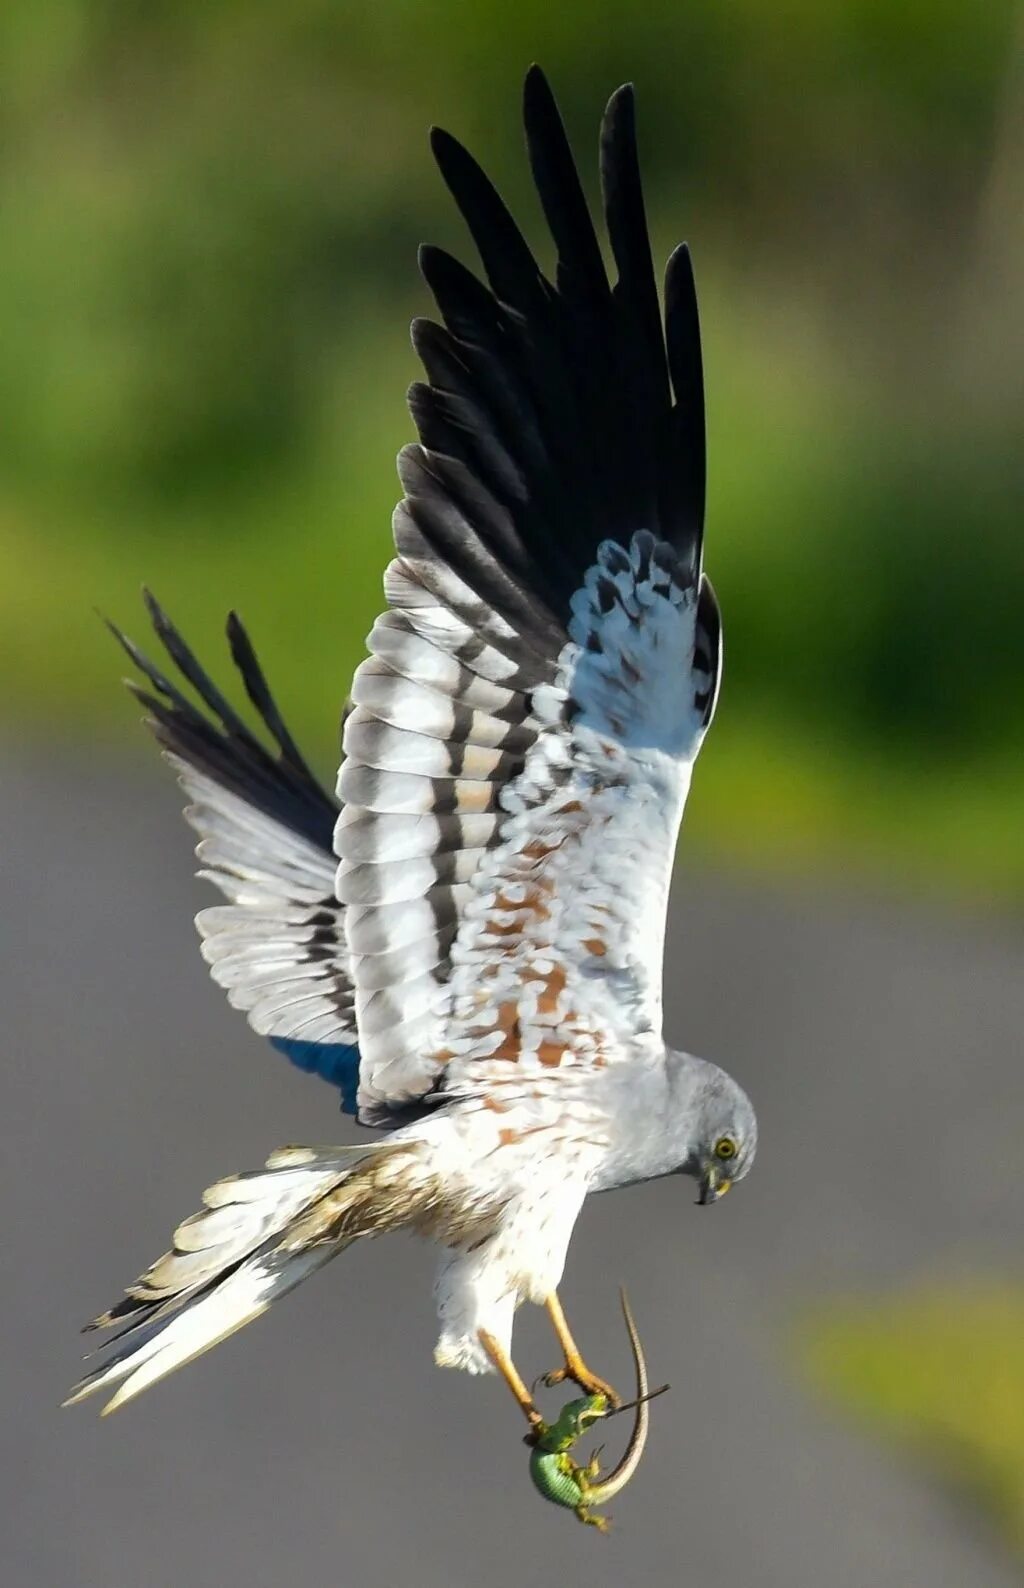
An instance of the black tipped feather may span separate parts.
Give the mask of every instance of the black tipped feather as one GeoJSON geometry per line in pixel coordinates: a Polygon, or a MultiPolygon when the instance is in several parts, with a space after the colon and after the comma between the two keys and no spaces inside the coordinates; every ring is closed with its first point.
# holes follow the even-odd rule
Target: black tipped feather
{"type": "Polygon", "coordinates": [[[690,253],[685,243],[677,247],[668,261],[665,280],[666,334],[669,369],[676,402],[672,417],[672,446],[679,477],[678,503],[683,516],[680,527],[683,540],[691,549],[691,566],[696,569],[692,554],[695,548],[698,562],[705,507],[706,481],[706,452],[702,354],[697,296],[690,253]]]}
{"type": "Polygon", "coordinates": [[[618,304],[628,311],[631,342],[638,350],[638,365],[648,386],[647,398],[653,410],[664,412],[668,399],[665,348],[641,182],[635,132],[635,101],[632,85],[625,85],[613,95],[606,110],[601,137],[601,178],[609,237],[618,272],[614,294],[618,304]]]}
{"type": "Polygon", "coordinates": [[[211,680],[155,598],[144,590],[144,598],[155,632],[174,664],[202,701],[208,715],[198,709],[115,624],[106,619],[107,626],[156,693],[151,693],[129,680],[129,686],[151,714],[153,732],[163,747],[244,800],[332,855],[332,832],[340,808],[311,772],[283,723],[244,627],[234,613],[228,620],[227,633],[233,657],[248,694],[278,750],[276,757],[256,738],[211,680]]]}
{"type": "Polygon", "coordinates": [[[537,265],[523,236],[493,185],[471,154],[453,137],[441,128],[433,128],[431,134],[431,145],[440,171],[469,227],[496,298],[522,313],[535,312],[544,305],[544,283],[537,265]]]}
{"type": "MultiPolygon", "coordinates": [[[[227,990],[230,1003],[246,1012],[251,1025],[298,1066],[342,1088],[344,1107],[350,1107],[357,1062],[352,988],[340,906],[334,894],[333,830],[341,807],[318,783],[285,725],[244,627],[234,612],[228,618],[227,635],[233,659],[273,748],[260,740],[214,684],[157,601],[145,591],[146,606],[156,634],[178,672],[198,696],[198,706],[113,624],[108,625],[145,680],[126,682],[148,711],[148,724],[174,766],[189,800],[186,817],[198,835],[202,875],[219,889],[228,903],[203,910],[196,919],[213,979],[227,990]]],[[[150,1321],[147,1302],[124,1300],[101,1323],[127,1322],[129,1330],[150,1321]]]]}
{"type": "MultiPolygon", "coordinates": [[[[304,780],[323,794],[318,782],[294,741],[281,716],[270,690],[249,637],[236,612],[232,611],[227,618],[226,633],[233,660],[241,676],[247,695],[280,749],[282,759],[291,765],[304,780]]],[[[324,798],[336,809],[336,804],[324,794],[324,798]]]]}
{"type": "Polygon", "coordinates": [[[558,287],[564,294],[578,292],[599,308],[608,301],[609,289],[603,259],[557,104],[543,72],[533,65],[525,80],[523,102],[528,151],[535,184],[558,254],[558,287]]]}
{"type": "Polygon", "coordinates": [[[429,380],[412,388],[411,405],[424,448],[475,477],[501,515],[486,514],[474,534],[444,532],[456,520],[464,523],[464,503],[457,500],[458,476],[436,469],[413,503],[414,516],[454,572],[505,615],[512,613],[485,558],[501,565],[523,599],[555,617],[554,647],[568,624],[569,604],[604,539],[626,546],[641,528],[672,545],[683,576],[696,584],[700,566],[704,500],[704,435],[699,332],[689,257],[677,250],[665,280],[667,329],[663,329],[639,172],[632,86],[621,87],[609,102],[601,129],[600,162],[605,221],[617,278],[611,286],[557,105],[543,73],[534,66],[525,80],[523,103],[528,152],[536,188],[558,254],[553,283],[545,277],[502,199],[472,156],[450,135],[435,128],[431,139],[438,165],[477,246],[488,286],[436,247],[421,249],[420,264],[446,328],[417,321],[413,335],[429,380]]]}

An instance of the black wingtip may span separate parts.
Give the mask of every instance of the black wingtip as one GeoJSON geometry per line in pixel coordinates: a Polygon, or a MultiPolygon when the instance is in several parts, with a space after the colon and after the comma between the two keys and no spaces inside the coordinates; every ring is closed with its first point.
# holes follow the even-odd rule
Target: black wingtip
{"type": "Polygon", "coordinates": [[[142,597],[148,615],[156,633],[166,646],[172,646],[180,638],[166,611],[149,588],[143,584],[142,597]]]}
{"type": "Polygon", "coordinates": [[[225,634],[232,648],[238,643],[249,644],[247,633],[238,613],[234,608],[228,612],[225,624],[225,634]]]}
{"type": "Polygon", "coordinates": [[[98,607],[93,607],[94,614],[101,623],[121,645],[125,645],[126,641],[124,633],[112,619],[98,607]]]}
{"type": "Polygon", "coordinates": [[[635,84],[631,81],[626,81],[613,92],[608,100],[605,112],[606,118],[619,115],[634,117],[636,100],[635,84]]]}
{"type": "Polygon", "coordinates": [[[616,270],[613,284],[554,94],[544,70],[534,61],[521,79],[528,160],[556,253],[556,270],[544,272],[489,177],[460,142],[440,126],[429,130],[433,156],[476,245],[483,271],[477,275],[434,246],[421,247],[418,266],[438,306],[442,329],[423,322],[412,333],[436,396],[414,386],[412,400],[424,443],[480,474],[484,458],[497,460],[487,487],[511,520],[527,557],[544,563],[548,585],[554,588],[552,540],[557,538],[566,588],[583,575],[601,538],[625,540],[637,524],[645,525],[692,556],[698,543],[703,474],[699,360],[691,296],[678,263],[672,346],[666,357],[666,331],[653,263],[637,153],[634,83],[626,81],[610,95],[601,128],[600,171],[607,235],[616,270]],[[685,396],[675,413],[669,364],[685,396]]]}
{"type": "Polygon", "coordinates": [[[312,773],[281,718],[238,612],[228,613],[226,631],[231,653],[248,697],[277,746],[277,758],[264,746],[212,681],[152,592],[144,586],[141,594],[153,629],[180,677],[194,690],[206,712],[196,706],[166,674],[110,619],[98,615],[141,674],[143,682],[129,677],[123,682],[148,714],[146,722],[163,748],[222,785],[226,789],[331,853],[331,836],[339,807],[312,773]]]}
{"type": "Polygon", "coordinates": [[[434,126],[430,130],[430,145],[434,159],[442,178],[457,201],[460,184],[477,176],[479,167],[467,148],[452,134],[442,127],[434,126]]]}
{"type": "Polygon", "coordinates": [[[692,256],[687,243],[681,243],[671,254],[665,270],[666,337],[669,368],[677,401],[688,406],[692,415],[703,408],[703,372],[699,310],[692,256]]]}
{"type": "Polygon", "coordinates": [[[602,181],[606,196],[613,178],[616,186],[629,188],[635,203],[642,192],[637,145],[635,95],[632,83],[624,83],[608,99],[602,120],[600,134],[602,181]]]}
{"type": "Polygon", "coordinates": [[[614,175],[619,183],[626,182],[637,194],[641,191],[637,145],[635,92],[632,83],[626,82],[609,97],[602,120],[600,134],[603,185],[607,195],[609,179],[614,175]]]}
{"type": "Polygon", "coordinates": [[[534,62],[529,67],[525,75],[523,87],[523,95],[524,103],[528,103],[532,99],[545,99],[550,102],[554,102],[554,95],[548,77],[538,63],[534,62]]]}
{"type": "Polygon", "coordinates": [[[250,673],[254,673],[262,679],[262,673],[251,640],[236,609],[232,609],[228,612],[225,622],[225,634],[232,658],[244,682],[250,673]]]}
{"type": "Polygon", "coordinates": [[[452,258],[439,244],[423,243],[417,249],[417,265],[424,282],[436,297],[438,290],[443,290],[443,283],[446,277],[451,274],[452,258]]]}
{"type": "Polygon", "coordinates": [[[457,139],[443,127],[436,125],[432,125],[429,131],[430,147],[438,164],[443,166],[443,161],[454,153],[465,153],[464,149],[457,139]]]}
{"type": "MultiPolygon", "coordinates": [[[[136,644],[112,619],[100,614],[101,620],[110,633],[135,666],[155,683],[154,673],[157,671],[152,666],[136,644]]],[[[132,688],[132,679],[123,679],[127,687],[132,688]]]]}
{"type": "MultiPolygon", "coordinates": [[[[139,662],[137,649],[122,629],[109,617],[98,608],[94,608],[94,613],[119,646],[128,656],[135,666],[139,666],[139,662]]],[[[126,677],[121,680],[126,687],[131,687],[131,680],[126,677]]]]}
{"type": "Polygon", "coordinates": [[[435,244],[421,244],[418,250],[418,265],[424,280],[436,297],[438,290],[443,289],[444,283],[454,272],[462,281],[471,273],[443,248],[435,244]]]}

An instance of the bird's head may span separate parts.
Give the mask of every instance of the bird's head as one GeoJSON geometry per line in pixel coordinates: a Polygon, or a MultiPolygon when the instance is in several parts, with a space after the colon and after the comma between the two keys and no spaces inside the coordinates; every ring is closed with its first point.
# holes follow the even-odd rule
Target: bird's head
{"type": "Polygon", "coordinates": [[[687,1056],[692,1084],[688,1110],[688,1151],[682,1169],[697,1181],[699,1188],[698,1200],[701,1206],[712,1205],[749,1172],[754,1160],[757,1144],[757,1122],[752,1104],[743,1089],[719,1067],[687,1056]]]}

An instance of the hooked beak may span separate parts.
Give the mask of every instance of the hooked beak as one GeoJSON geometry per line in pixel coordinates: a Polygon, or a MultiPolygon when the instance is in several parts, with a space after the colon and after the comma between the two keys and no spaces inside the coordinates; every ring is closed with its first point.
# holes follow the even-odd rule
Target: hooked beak
{"type": "Polygon", "coordinates": [[[713,1204],[727,1193],[731,1187],[732,1181],[719,1169],[713,1165],[708,1165],[701,1179],[698,1201],[699,1205],[706,1206],[713,1204]]]}

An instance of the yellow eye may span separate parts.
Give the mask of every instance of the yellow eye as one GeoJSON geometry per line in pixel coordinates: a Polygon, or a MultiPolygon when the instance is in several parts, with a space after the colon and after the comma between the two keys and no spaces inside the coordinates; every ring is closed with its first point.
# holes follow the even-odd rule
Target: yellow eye
{"type": "Polygon", "coordinates": [[[717,1140],[714,1146],[714,1154],[721,1161],[729,1161],[737,1155],[737,1145],[733,1138],[726,1135],[717,1140]]]}

